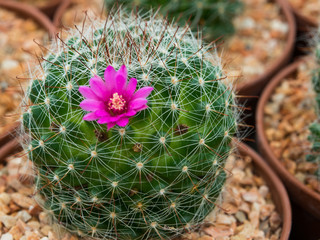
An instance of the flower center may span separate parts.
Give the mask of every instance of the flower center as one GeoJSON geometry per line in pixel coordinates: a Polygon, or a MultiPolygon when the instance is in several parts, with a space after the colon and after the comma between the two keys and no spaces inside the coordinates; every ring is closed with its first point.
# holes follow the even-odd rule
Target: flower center
{"type": "Polygon", "coordinates": [[[108,103],[108,106],[109,110],[113,110],[120,111],[124,109],[125,109],[126,102],[123,97],[124,96],[117,94],[119,93],[114,93],[112,97],[112,99],[111,97],[108,103]]]}

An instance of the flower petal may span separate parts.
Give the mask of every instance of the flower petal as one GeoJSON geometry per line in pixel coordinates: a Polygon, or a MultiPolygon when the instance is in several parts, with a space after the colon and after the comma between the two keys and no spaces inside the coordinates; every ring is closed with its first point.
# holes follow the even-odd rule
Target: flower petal
{"type": "Polygon", "coordinates": [[[123,78],[127,79],[127,75],[128,75],[126,66],[124,65],[120,66],[122,67],[117,71],[117,76],[120,76],[118,75],[125,77],[123,78]]]}
{"type": "Polygon", "coordinates": [[[96,116],[97,116],[101,118],[102,117],[110,116],[110,114],[106,111],[103,109],[101,110],[99,110],[95,111],[96,116]]]}
{"type": "Polygon", "coordinates": [[[116,122],[118,126],[123,127],[124,127],[128,124],[129,120],[128,118],[122,118],[116,122]]]}
{"type": "Polygon", "coordinates": [[[89,111],[93,111],[100,110],[104,108],[104,106],[103,102],[95,100],[90,99],[86,99],[84,100],[80,103],[80,107],[84,110],[89,111]]]}
{"type": "Polygon", "coordinates": [[[95,100],[99,100],[99,99],[94,93],[91,89],[90,87],[86,86],[80,86],[79,89],[78,89],[81,94],[86,98],[95,99],[95,100]]]}
{"type": "Polygon", "coordinates": [[[137,79],[133,78],[131,78],[126,88],[126,94],[127,98],[131,98],[131,97],[136,89],[137,83],[137,79]]]}
{"type": "Polygon", "coordinates": [[[83,120],[87,121],[91,121],[99,119],[98,118],[95,113],[90,113],[86,114],[83,118],[83,120]]]}
{"type": "Polygon", "coordinates": [[[119,116],[108,116],[104,117],[101,117],[98,121],[99,124],[103,124],[111,122],[115,122],[119,120],[121,117],[119,116]]]}
{"type": "Polygon", "coordinates": [[[137,112],[137,111],[130,109],[132,110],[130,110],[124,115],[130,117],[135,115],[137,112]]]}
{"type": "Polygon", "coordinates": [[[92,90],[99,98],[104,99],[108,98],[108,97],[110,93],[107,88],[106,85],[101,78],[97,77],[94,77],[90,79],[90,85],[92,90]]]}
{"type": "Polygon", "coordinates": [[[140,98],[146,98],[148,95],[149,97],[149,95],[154,88],[152,87],[144,87],[140,89],[133,95],[134,100],[135,99],[140,98]]]}
{"type": "Polygon", "coordinates": [[[112,123],[107,123],[107,130],[111,130],[109,129],[113,127],[116,125],[116,122],[110,122],[112,123]]]}
{"type": "Polygon", "coordinates": [[[126,84],[126,78],[122,75],[117,75],[116,78],[116,89],[120,95],[121,94],[122,94],[124,88],[126,84]]]}
{"type": "Polygon", "coordinates": [[[117,73],[114,68],[110,65],[106,68],[106,69],[104,73],[104,77],[105,83],[107,87],[108,90],[111,91],[115,88],[115,77],[117,73]]]}
{"type": "Polygon", "coordinates": [[[134,110],[138,112],[148,108],[148,106],[147,105],[143,105],[143,106],[137,109],[134,110]]]}
{"type": "Polygon", "coordinates": [[[145,105],[148,101],[147,99],[143,98],[138,98],[133,100],[129,103],[129,107],[130,111],[132,109],[134,110],[140,108],[145,105]]]}

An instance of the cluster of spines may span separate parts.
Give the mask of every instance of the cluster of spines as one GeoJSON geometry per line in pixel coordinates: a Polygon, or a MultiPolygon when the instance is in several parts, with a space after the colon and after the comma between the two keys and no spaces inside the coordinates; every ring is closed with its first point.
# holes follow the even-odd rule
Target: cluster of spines
{"type": "Polygon", "coordinates": [[[119,0],[115,1],[111,0],[105,0],[108,10],[112,8],[115,4],[124,6],[129,9],[136,9],[139,11],[148,11],[151,9],[157,9],[162,14],[178,22],[182,27],[187,23],[189,23],[192,30],[196,33],[199,29],[203,30],[204,38],[210,40],[219,38],[223,36],[228,36],[234,33],[233,18],[241,13],[243,6],[241,0],[196,0],[192,1],[186,0],[176,0],[172,1],[168,0],[119,0]]]}
{"type": "Polygon", "coordinates": [[[90,235],[97,238],[118,238],[122,239],[159,237],[164,239],[200,223],[214,206],[225,180],[224,162],[231,150],[230,141],[235,134],[237,123],[237,114],[231,83],[227,86],[221,81],[225,79],[218,57],[207,52],[214,46],[206,46],[192,36],[188,27],[176,28],[153,15],[147,19],[133,14],[128,16],[119,10],[113,17],[109,16],[105,22],[87,20],[84,27],[69,33],[70,37],[57,43],[38,69],[31,73],[32,80],[24,102],[22,126],[26,140],[26,149],[37,170],[37,190],[46,200],[45,207],[51,211],[55,219],[60,222],[69,230],[90,235]],[[130,120],[130,124],[125,128],[116,127],[107,132],[106,126],[81,120],[85,112],[78,106],[82,98],[77,89],[81,85],[87,85],[90,78],[95,74],[102,76],[107,65],[117,68],[123,64],[127,65],[129,76],[138,78],[138,86],[152,85],[156,92],[148,99],[150,107],[130,120]]]}

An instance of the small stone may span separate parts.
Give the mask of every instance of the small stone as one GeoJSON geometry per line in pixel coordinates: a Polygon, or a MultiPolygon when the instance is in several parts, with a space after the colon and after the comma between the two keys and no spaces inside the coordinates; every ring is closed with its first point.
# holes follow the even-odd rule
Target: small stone
{"type": "Polygon", "coordinates": [[[0,193],[0,201],[6,205],[10,205],[9,204],[11,200],[11,198],[10,195],[8,193],[2,192],[4,193],[0,193]]]}
{"type": "Polygon", "coordinates": [[[40,240],[40,237],[37,233],[33,232],[27,232],[26,235],[26,240],[40,240]]]}
{"type": "Polygon", "coordinates": [[[13,193],[11,196],[13,201],[18,205],[23,208],[28,209],[29,209],[29,207],[35,204],[34,200],[19,193],[13,193]]]}
{"type": "Polygon", "coordinates": [[[15,217],[7,215],[1,215],[0,213],[0,222],[1,222],[6,226],[4,227],[10,228],[14,226],[15,226],[16,222],[17,221],[15,217]]]}
{"type": "Polygon", "coordinates": [[[280,216],[277,212],[273,212],[270,217],[269,221],[271,228],[271,229],[275,230],[276,229],[280,226],[281,222],[282,222],[280,216]]]}
{"type": "Polygon", "coordinates": [[[41,227],[40,231],[42,234],[47,236],[50,231],[52,231],[52,227],[48,225],[44,225],[46,226],[41,227]]]}
{"type": "Polygon", "coordinates": [[[42,209],[37,203],[36,205],[32,205],[30,206],[28,211],[30,215],[34,216],[38,216],[40,213],[42,209]]]}
{"type": "Polygon", "coordinates": [[[39,219],[42,224],[47,225],[50,223],[50,219],[47,213],[43,212],[42,211],[39,215],[39,219]]]}
{"type": "Polygon", "coordinates": [[[269,188],[265,185],[261,185],[263,186],[260,186],[259,190],[258,190],[260,195],[264,198],[266,198],[268,193],[269,193],[269,188]]]}
{"type": "Polygon", "coordinates": [[[19,67],[19,62],[16,61],[11,59],[5,59],[7,60],[3,60],[1,66],[1,68],[8,70],[9,70],[19,67]]]}
{"type": "Polygon", "coordinates": [[[27,222],[28,221],[32,218],[31,215],[26,211],[25,210],[18,212],[18,214],[16,216],[16,218],[18,218],[22,220],[23,222],[27,222]]]}
{"type": "Polygon", "coordinates": [[[1,240],[13,240],[13,238],[12,234],[8,233],[4,234],[3,234],[0,239],[1,240]]]}
{"type": "Polygon", "coordinates": [[[10,229],[9,233],[12,234],[14,240],[18,240],[22,237],[23,233],[21,230],[18,226],[14,226],[10,229]]]}
{"type": "Polygon", "coordinates": [[[257,201],[258,200],[258,196],[257,192],[252,192],[253,191],[249,192],[244,192],[242,195],[243,199],[247,202],[248,202],[252,203],[257,201]]]}
{"type": "Polygon", "coordinates": [[[247,220],[246,214],[244,212],[240,211],[238,211],[235,215],[237,220],[241,223],[242,223],[246,220],[247,220]]]}
{"type": "Polygon", "coordinates": [[[236,221],[234,217],[233,216],[229,216],[225,214],[218,214],[217,217],[216,222],[219,224],[230,225],[236,221]]]}
{"type": "Polygon", "coordinates": [[[39,230],[40,226],[40,223],[37,221],[31,221],[27,223],[27,227],[28,226],[34,230],[39,230]]]}
{"type": "Polygon", "coordinates": [[[262,206],[261,205],[260,214],[260,219],[263,221],[264,220],[271,215],[272,212],[274,211],[275,207],[273,204],[267,204],[262,206]]]}
{"type": "Polygon", "coordinates": [[[212,226],[203,230],[203,232],[210,236],[214,239],[218,238],[225,237],[229,236],[233,234],[233,230],[231,228],[220,226],[212,226]]]}

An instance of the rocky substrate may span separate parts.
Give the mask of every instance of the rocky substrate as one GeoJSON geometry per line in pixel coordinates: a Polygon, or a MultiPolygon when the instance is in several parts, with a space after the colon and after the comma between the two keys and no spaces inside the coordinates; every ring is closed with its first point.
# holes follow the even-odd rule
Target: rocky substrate
{"type": "Polygon", "coordinates": [[[310,18],[317,22],[319,22],[320,20],[320,1],[318,0],[289,0],[289,2],[292,6],[295,9],[302,14],[302,15],[310,18]]]}
{"type": "MultiPolygon", "coordinates": [[[[271,198],[271,194],[268,187],[263,179],[258,174],[254,172],[250,157],[243,158],[231,156],[228,161],[226,168],[229,176],[223,194],[222,201],[216,209],[207,218],[204,225],[196,232],[187,234],[182,238],[185,240],[200,240],[251,239],[261,240],[266,239],[275,240],[280,238],[282,221],[281,218],[277,212],[271,198]]],[[[51,223],[48,216],[39,206],[33,198],[34,192],[32,185],[31,167],[25,167],[25,162],[24,158],[11,157],[6,166],[0,165],[0,240],[78,240],[78,237],[70,235],[56,225],[51,223]]]]}
{"type": "Polygon", "coordinates": [[[104,5],[102,0],[72,0],[71,3],[71,7],[69,7],[63,15],[62,18],[62,25],[66,27],[70,27],[74,28],[74,25],[80,25],[80,27],[84,20],[88,21],[92,20],[91,15],[93,15],[93,19],[101,16],[101,17],[105,15],[105,10],[104,5]],[[87,11],[88,12],[90,16],[86,16],[87,11]]]}
{"type": "Polygon", "coordinates": [[[32,6],[41,7],[45,6],[51,2],[53,1],[51,0],[14,0],[16,1],[26,3],[32,5],[32,6]]]}
{"type": "Polygon", "coordinates": [[[275,240],[280,238],[282,222],[280,215],[276,210],[269,189],[264,180],[254,169],[252,164],[252,160],[249,156],[241,157],[233,155],[229,157],[227,164],[225,168],[228,174],[228,178],[222,196],[222,202],[206,219],[204,224],[199,231],[190,234],[186,234],[183,240],[240,240],[249,239],[262,240],[266,239],[275,240]]]}
{"type": "Polygon", "coordinates": [[[31,19],[22,19],[16,16],[16,14],[10,11],[0,8],[0,60],[0,134],[6,130],[5,126],[9,125],[17,119],[19,118],[19,114],[17,110],[21,100],[21,84],[23,85],[25,81],[23,74],[28,68],[27,64],[31,65],[34,60],[34,55],[40,53],[40,49],[34,41],[41,43],[47,39],[47,32],[41,28],[31,19]]]}
{"type": "Polygon", "coordinates": [[[308,136],[310,135],[309,126],[312,122],[316,120],[314,93],[312,89],[311,76],[312,60],[307,63],[300,64],[299,68],[296,74],[282,82],[275,90],[269,102],[266,106],[264,110],[265,117],[264,122],[267,138],[274,154],[282,162],[286,169],[300,181],[315,191],[320,193],[320,182],[313,173],[316,171],[319,166],[316,163],[306,162],[306,155],[310,152],[311,144],[308,140],[308,136]]]}
{"type": "Polygon", "coordinates": [[[221,48],[221,55],[225,60],[230,76],[242,76],[239,81],[249,81],[253,78],[263,74],[270,65],[272,65],[276,59],[282,55],[286,44],[289,27],[283,15],[279,6],[275,2],[266,0],[243,0],[244,5],[244,9],[242,14],[234,19],[235,33],[226,42],[221,48]]]}

